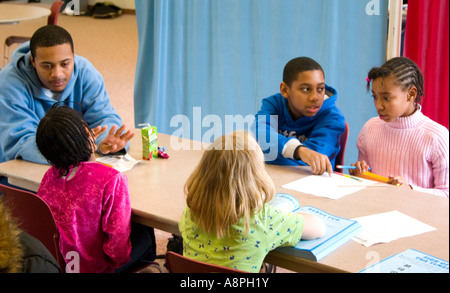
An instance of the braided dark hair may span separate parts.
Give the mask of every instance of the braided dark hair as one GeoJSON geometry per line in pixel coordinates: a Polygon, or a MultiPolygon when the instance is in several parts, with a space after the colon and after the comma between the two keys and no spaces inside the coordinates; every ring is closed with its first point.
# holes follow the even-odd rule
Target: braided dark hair
{"type": "Polygon", "coordinates": [[[89,160],[93,151],[95,142],[93,140],[94,136],[86,121],[79,115],[77,111],[67,106],[60,103],[55,103],[40,122],[37,129],[36,136],[36,143],[39,150],[49,163],[55,166],[59,171],[62,176],[68,175],[69,171],[72,166],[77,166],[80,162],[89,160]]]}
{"type": "Polygon", "coordinates": [[[406,57],[394,57],[386,62],[380,67],[375,67],[370,70],[368,76],[367,86],[367,90],[370,90],[370,83],[375,79],[380,77],[384,77],[393,76],[396,84],[401,86],[403,90],[408,90],[411,86],[415,86],[417,89],[417,95],[415,99],[415,103],[419,104],[424,93],[424,80],[423,75],[420,69],[415,62],[410,59],[406,57]]]}

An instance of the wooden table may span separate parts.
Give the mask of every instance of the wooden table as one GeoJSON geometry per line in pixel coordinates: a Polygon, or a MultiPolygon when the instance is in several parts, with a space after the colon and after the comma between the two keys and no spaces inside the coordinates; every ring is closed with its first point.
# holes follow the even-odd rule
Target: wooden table
{"type": "MultiPolygon", "coordinates": [[[[272,251],[265,260],[281,267],[300,272],[358,272],[369,265],[410,248],[415,249],[449,261],[449,200],[420,192],[392,186],[377,188],[368,188],[335,200],[310,195],[285,189],[280,186],[311,174],[308,167],[300,167],[267,165],[267,170],[275,183],[277,192],[289,193],[297,197],[302,205],[311,205],[337,216],[348,218],[352,218],[396,210],[436,228],[438,230],[411,237],[402,238],[385,244],[377,244],[367,248],[351,240],[318,262],[309,261],[272,251]]],[[[156,159],[149,161],[142,161],[131,170],[126,172],[129,181],[130,197],[133,214],[133,220],[172,233],[179,234],[178,222],[185,207],[184,183],[198,163],[203,153],[199,143],[195,143],[196,150],[192,150],[193,146],[191,141],[183,140],[184,143],[191,144],[191,150],[173,150],[180,146],[171,141],[171,136],[158,133],[158,142],[160,146],[166,146],[170,159],[156,159]]],[[[37,191],[40,182],[48,166],[17,160],[0,163],[0,175],[8,177],[10,183],[37,191]]],[[[140,159],[142,155],[142,144],[139,131],[130,144],[129,154],[136,159],[140,159]]]]}
{"type": "Polygon", "coordinates": [[[44,17],[48,17],[51,13],[50,9],[35,6],[31,5],[19,4],[10,4],[0,3],[0,24],[15,24],[21,21],[29,20],[44,17]]]}
{"type": "MultiPolygon", "coordinates": [[[[197,142],[193,147],[198,150],[181,150],[173,151],[172,145],[177,148],[175,143],[171,143],[171,136],[163,134],[158,134],[158,142],[160,146],[166,146],[170,159],[157,158],[150,161],[143,160],[126,173],[129,182],[130,198],[133,214],[133,220],[171,233],[180,234],[178,228],[178,222],[185,207],[185,198],[183,192],[183,186],[188,177],[201,158],[204,147],[197,142]]],[[[44,174],[50,166],[37,164],[21,160],[12,160],[0,164],[0,176],[8,177],[8,182],[13,185],[28,189],[36,192],[44,174]]],[[[142,154],[142,142],[139,129],[131,141],[128,153],[134,158],[141,160],[142,154]]],[[[191,141],[182,139],[184,143],[194,143],[191,141]]]]}

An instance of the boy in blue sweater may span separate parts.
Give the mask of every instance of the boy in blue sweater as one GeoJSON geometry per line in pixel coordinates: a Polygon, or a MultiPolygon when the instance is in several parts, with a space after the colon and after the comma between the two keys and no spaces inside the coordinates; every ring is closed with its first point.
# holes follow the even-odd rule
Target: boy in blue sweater
{"type": "Polygon", "coordinates": [[[345,119],[342,113],[335,104],[337,99],[337,91],[331,87],[325,84],[325,76],[322,67],[313,59],[306,57],[299,57],[288,62],[284,69],[282,82],[280,86],[280,93],[274,95],[263,100],[261,109],[256,115],[255,134],[265,154],[265,159],[267,163],[283,165],[309,165],[313,174],[321,175],[325,172],[332,173],[335,166],[335,159],[340,150],[339,139],[345,128],[345,119]]]}
{"type": "Polygon", "coordinates": [[[120,152],[124,153],[129,140],[133,137],[134,132],[130,130],[126,131],[121,119],[111,104],[102,77],[89,61],[82,57],[74,54],[72,38],[67,31],[57,25],[49,25],[40,28],[33,35],[30,41],[17,48],[12,55],[12,61],[0,71],[0,162],[19,158],[37,163],[48,164],[36,146],[35,137],[37,126],[48,110],[57,102],[64,103],[77,110],[89,124],[96,136],[96,143],[101,154],[106,154],[120,152]]]}

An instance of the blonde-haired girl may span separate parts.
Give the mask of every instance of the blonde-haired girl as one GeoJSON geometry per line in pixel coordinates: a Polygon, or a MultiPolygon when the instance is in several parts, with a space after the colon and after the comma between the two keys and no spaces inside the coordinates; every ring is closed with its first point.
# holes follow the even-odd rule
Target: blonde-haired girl
{"type": "Polygon", "coordinates": [[[306,239],[312,239],[323,236],[325,229],[324,224],[313,215],[305,214],[285,213],[267,204],[272,198],[275,190],[273,182],[265,170],[263,154],[256,140],[245,132],[238,131],[218,138],[207,148],[199,164],[186,182],[185,189],[187,196],[187,206],[178,225],[183,238],[183,254],[189,258],[250,272],[259,272],[263,261],[268,252],[280,246],[295,246],[301,238],[306,239]]]}

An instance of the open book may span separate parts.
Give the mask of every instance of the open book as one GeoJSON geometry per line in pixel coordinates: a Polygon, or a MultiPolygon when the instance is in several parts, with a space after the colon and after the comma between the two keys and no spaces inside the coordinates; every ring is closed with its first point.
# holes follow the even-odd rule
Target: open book
{"type": "Polygon", "coordinates": [[[314,207],[308,206],[301,207],[297,199],[291,195],[284,193],[277,193],[269,203],[270,204],[286,212],[299,212],[312,214],[320,218],[326,224],[326,234],[320,238],[312,240],[301,240],[296,247],[279,247],[276,250],[287,254],[315,261],[318,261],[339,247],[359,233],[361,230],[361,225],[356,221],[349,219],[339,217],[332,215],[314,207]]]}

